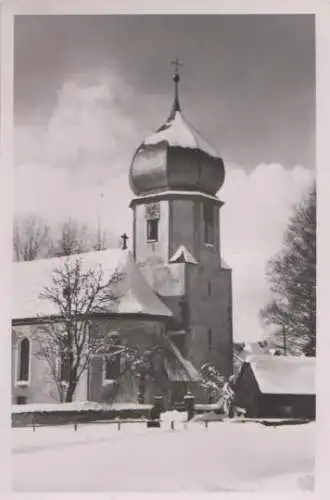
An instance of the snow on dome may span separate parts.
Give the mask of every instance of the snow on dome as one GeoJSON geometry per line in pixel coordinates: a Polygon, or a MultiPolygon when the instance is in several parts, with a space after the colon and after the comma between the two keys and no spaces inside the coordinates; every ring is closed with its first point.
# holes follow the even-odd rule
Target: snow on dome
{"type": "Polygon", "coordinates": [[[206,140],[202,138],[198,132],[194,130],[192,126],[187,123],[180,111],[176,111],[173,118],[171,118],[156,132],[144,141],[144,145],[156,145],[163,141],[167,142],[169,146],[176,147],[180,147],[192,149],[198,149],[215,158],[219,157],[215,150],[208,144],[206,140]]]}
{"type": "Polygon", "coordinates": [[[177,72],[174,76],[175,88],[174,102],[169,116],[164,124],[154,133],[142,142],[134,154],[130,168],[130,186],[135,195],[147,195],[172,190],[181,190],[193,192],[201,192],[206,194],[215,195],[223,184],[225,177],[225,170],[223,160],[204,138],[186,121],[182,114],[178,96],[178,84],[180,78],[177,72]]]}

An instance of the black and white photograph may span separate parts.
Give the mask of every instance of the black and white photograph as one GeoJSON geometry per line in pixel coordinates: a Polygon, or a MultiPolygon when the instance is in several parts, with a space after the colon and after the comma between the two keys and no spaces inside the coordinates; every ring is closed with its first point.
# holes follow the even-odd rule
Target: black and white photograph
{"type": "Polygon", "coordinates": [[[314,14],[226,14],[161,14],[15,15],[13,29],[13,104],[14,186],[11,289],[11,416],[12,488],[15,493],[60,493],[153,492],[157,493],[286,492],[315,491],[316,382],[316,26],[314,14]]]}

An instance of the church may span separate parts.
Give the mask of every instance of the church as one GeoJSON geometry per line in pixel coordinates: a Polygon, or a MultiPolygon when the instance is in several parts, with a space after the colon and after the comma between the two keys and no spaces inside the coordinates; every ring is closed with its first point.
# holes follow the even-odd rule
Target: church
{"type": "MultiPolygon", "coordinates": [[[[222,201],[216,196],[225,179],[224,163],[220,156],[186,120],[182,113],[178,90],[180,77],[177,65],[174,75],[174,100],[167,120],[156,132],[142,142],[133,156],[128,174],[133,195],[130,205],[132,212],[132,249],[128,250],[124,234],[122,248],[80,254],[79,258],[87,270],[101,266],[108,278],[118,269],[122,274],[119,300],[102,313],[90,316],[91,332],[95,329],[100,333],[116,332],[129,343],[142,347],[163,342],[174,356],[165,364],[166,382],[160,386],[154,381],[147,382],[143,401],[149,403],[155,395],[163,395],[169,406],[181,400],[189,389],[201,403],[207,397],[201,386],[200,366],[207,361],[214,364],[224,377],[229,377],[233,369],[232,294],[231,270],[222,259],[220,234],[222,201]]],[[[51,403],[58,400],[49,365],[36,355],[37,349],[34,332],[57,315],[53,305],[40,299],[41,290],[50,284],[53,269],[78,257],[74,256],[14,263],[12,295],[12,404],[51,403]]],[[[73,400],[104,402],[111,402],[111,383],[116,374],[107,361],[100,356],[92,360],[80,381],[73,400]]],[[[120,381],[120,389],[116,395],[116,401],[137,402],[139,387],[132,377],[120,381]]]]}

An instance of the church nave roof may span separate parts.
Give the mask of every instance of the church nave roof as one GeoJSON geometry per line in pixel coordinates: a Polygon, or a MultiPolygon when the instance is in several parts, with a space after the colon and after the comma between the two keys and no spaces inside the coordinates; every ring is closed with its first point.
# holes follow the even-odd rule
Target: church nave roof
{"type": "Polygon", "coordinates": [[[46,286],[51,286],[53,271],[62,267],[66,263],[73,263],[78,259],[83,263],[82,271],[102,269],[102,280],[109,280],[116,271],[122,274],[118,284],[118,301],[109,303],[108,313],[168,317],[172,317],[172,312],[158,297],[144,278],[133,258],[129,250],[113,249],[103,251],[93,252],[65,257],[13,263],[12,320],[29,320],[42,317],[56,316],[58,311],[54,304],[48,300],[42,299],[40,295],[46,286]]]}

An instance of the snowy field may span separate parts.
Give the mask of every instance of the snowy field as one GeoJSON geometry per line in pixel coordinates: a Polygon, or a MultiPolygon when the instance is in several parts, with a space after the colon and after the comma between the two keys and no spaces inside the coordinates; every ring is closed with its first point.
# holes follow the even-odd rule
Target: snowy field
{"type": "Polygon", "coordinates": [[[186,424],[176,421],[174,431],[170,426],[170,417],[157,429],[148,429],[144,423],[122,424],[119,430],[117,424],[81,424],[75,433],[73,426],[45,427],[38,428],[34,431],[30,428],[12,428],[13,448],[13,487],[15,492],[143,492],[170,492],[189,491],[193,492],[240,491],[277,491],[312,490],[313,483],[315,423],[310,424],[272,428],[256,423],[210,422],[207,428],[200,422],[186,424]]]}

